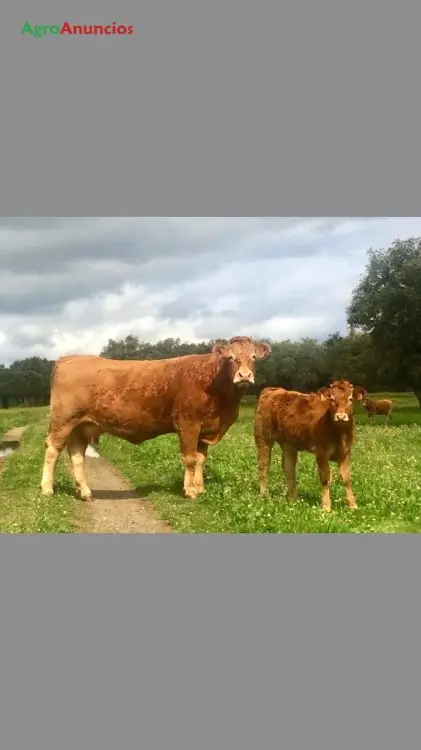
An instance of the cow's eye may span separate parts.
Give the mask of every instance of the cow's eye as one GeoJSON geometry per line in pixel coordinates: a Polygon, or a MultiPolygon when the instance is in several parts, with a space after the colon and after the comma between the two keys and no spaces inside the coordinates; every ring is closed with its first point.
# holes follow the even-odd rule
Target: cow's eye
{"type": "Polygon", "coordinates": [[[251,356],[251,360],[255,360],[256,359],[256,355],[254,352],[251,356]]]}

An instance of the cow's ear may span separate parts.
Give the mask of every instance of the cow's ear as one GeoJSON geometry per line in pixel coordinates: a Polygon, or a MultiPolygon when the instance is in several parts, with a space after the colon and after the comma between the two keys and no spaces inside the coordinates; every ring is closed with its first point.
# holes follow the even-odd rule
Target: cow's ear
{"type": "Polygon", "coordinates": [[[353,399],[355,400],[362,401],[364,397],[365,397],[367,392],[365,388],[361,386],[355,386],[353,389],[353,399]]]}
{"type": "Polygon", "coordinates": [[[330,388],[328,387],[322,387],[316,392],[319,394],[322,401],[329,399],[330,395],[330,388]]]}
{"type": "Polygon", "coordinates": [[[225,344],[219,343],[218,343],[213,346],[212,350],[212,354],[219,357],[225,358],[229,358],[231,355],[231,350],[229,346],[225,344]]]}
{"type": "Polygon", "coordinates": [[[254,345],[255,349],[256,359],[260,360],[265,358],[270,354],[272,350],[270,345],[267,343],[258,343],[254,345]]]}

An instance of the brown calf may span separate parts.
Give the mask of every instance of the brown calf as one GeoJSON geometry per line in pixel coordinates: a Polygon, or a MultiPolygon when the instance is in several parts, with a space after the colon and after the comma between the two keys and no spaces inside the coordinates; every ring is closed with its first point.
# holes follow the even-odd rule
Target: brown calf
{"type": "Polygon", "coordinates": [[[268,489],[268,475],[273,444],[277,442],[281,447],[283,455],[282,463],[287,485],[289,499],[298,500],[296,481],[296,466],[299,451],[311,452],[316,458],[322,490],[322,508],[327,511],[331,510],[330,486],[332,475],[329,465],[330,460],[338,463],[340,475],[345,485],[347,505],[351,508],[358,508],[351,486],[350,461],[351,449],[354,439],[354,421],[353,417],[354,401],[361,399],[361,389],[344,380],[339,380],[315,393],[306,394],[281,388],[275,389],[264,389],[260,395],[255,414],[254,433],[258,459],[258,465],[261,493],[266,493],[268,489]]]}
{"type": "Polygon", "coordinates": [[[60,452],[67,446],[82,499],[91,501],[92,495],[84,473],[85,453],[88,443],[98,444],[100,434],[107,433],[137,444],[164,434],[177,433],[184,467],[184,489],[186,497],[193,498],[204,491],[203,468],[207,455],[208,446],[217,444],[238,417],[240,401],[248,385],[254,383],[255,361],[265,358],[271,350],[268,343],[255,343],[248,337],[239,336],[230,339],[228,343],[214,346],[211,354],[182,356],[177,358],[151,361],[111,360],[95,356],[67,356],[58,360],[53,370],[51,388],[50,426],[45,445],[45,458],[41,486],[43,494],[53,494],[54,469],[60,452]]]}
{"type": "Polygon", "coordinates": [[[368,413],[368,419],[370,419],[370,415],[375,421],[375,415],[381,415],[386,416],[385,423],[387,423],[391,417],[393,406],[393,401],[388,399],[380,400],[374,400],[366,397],[362,399],[362,404],[368,413]]]}

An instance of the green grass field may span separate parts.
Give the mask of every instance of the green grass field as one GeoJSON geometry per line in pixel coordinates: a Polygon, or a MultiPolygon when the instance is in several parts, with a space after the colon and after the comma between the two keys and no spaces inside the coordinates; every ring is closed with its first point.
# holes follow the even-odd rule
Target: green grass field
{"type": "MultiPolygon", "coordinates": [[[[253,431],[254,402],[250,399],[242,408],[240,418],[217,447],[210,449],[206,470],[206,494],[195,501],[185,500],[181,494],[182,470],[176,436],[164,436],[137,447],[108,436],[101,437],[100,450],[133,484],[140,495],[149,497],[164,520],[178,533],[420,533],[421,529],[421,412],[412,394],[385,394],[372,394],[376,398],[391,397],[396,405],[389,426],[384,426],[384,417],[377,417],[375,425],[368,423],[367,415],[361,405],[357,405],[357,438],[352,461],[353,485],[359,507],[357,512],[348,511],[344,501],[344,488],[338,479],[335,465],[332,487],[332,514],[324,514],[320,508],[320,488],[314,458],[302,453],[298,465],[298,483],[302,503],[285,502],[285,487],[280,464],[280,449],[274,449],[270,479],[270,496],[265,500],[259,497],[253,431]]],[[[43,444],[46,426],[47,409],[0,410],[0,434],[14,425],[29,424],[21,449],[8,459],[0,484],[0,532],[67,533],[72,531],[79,501],[74,499],[73,486],[60,461],[58,465],[54,500],[42,498],[38,491],[44,451],[43,444]]]]}
{"type": "Polygon", "coordinates": [[[0,533],[72,533],[73,523],[78,511],[73,495],[73,485],[60,461],[57,467],[56,492],[53,499],[40,496],[39,486],[44,456],[44,442],[47,425],[47,409],[43,407],[0,410],[0,439],[6,431],[13,427],[28,425],[22,441],[21,447],[4,462],[4,470],[0,477],[0,533]]]}
{"type": "Polygon", "coordinates": [[[141,495],[150,497],[161,516],[178,532],[221,533],[343,533],[421,532],[421,413],[416,400],[411,394],[374,394],[375,398],[393,397],[396,410],[388,427],[384,427],[384,417],[377,417],[374,425],[368,423],[367,414],[361,405],[357,405],[357,440],[353,453],[353,484],[359,506],[356,512],[347,511],[344,501],[344,488],[338,479],[335,465],[332,487],[332,514],[325,514],[320,510],[321,491],[313,457],[302,453],[298,465],[298,484],[303,503],[285,502],[285,487],[280,464],[280,449],[274,449],[270,477],[270,496],[264,501],[258,493],[255,449],[252,431],[254,404],[251,400],[242,407],[241,416],[218,446],[210,450],[206,470],[206,493],[194,502],[185,500],[181,495],[182,472],[176,436],[163,436],[137,448],[105,436],[101,439],[101,450],[135,486],[141,495]]]}
{"type": "Polygon", "coordinates": [[[26,408],[20,408],[0,409],[0,442],[4,433],[8,430],[14,427],[18,427],[34,423],[43,418],[47,412],[46,407],[30,407],[26,408]]]}

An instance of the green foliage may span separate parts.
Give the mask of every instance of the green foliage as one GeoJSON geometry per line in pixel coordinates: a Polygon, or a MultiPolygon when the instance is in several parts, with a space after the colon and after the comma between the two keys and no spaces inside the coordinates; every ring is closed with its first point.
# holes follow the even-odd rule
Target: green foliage
{"type": "MultiPolygon", "coordinates": [[[[353,382],[365,385],[368,389],[388,388],[394,386],[386,367],[383,374],[380,372],[371,340],[368,335],[352,333],[345,337],[335,333],[323,342],[310,338],[305,338],[300,341],[271,341],[272,351],[270,356],[256,365],[256,387],[249,390],[251,394],[257,394],[264,386],[277,386],[306,391],[314,390],[335,378],[346,377],[353,382]]],[[[152,344],[140,340],[131,335],[119,341],[110,340],[101,352],[101,356],[118,359],[158,359],[182,356],[188,354],[198,354],[210,352],[215,341],[211,341],[194,344],[170,338],[152,344]]]]}
{"type": "Polygon", "coordinates": [[[412,387],[418,393],[421,389],[421,238],[411,238],[403,241],[397,239],[388,249],[368,250],[369,261],[365,273],[353,293],[352,300],[347,312],[349,325],[361,330],[370,335],[378,360],[389,371],[392,382],[412,387]]]}
{"type": "MultiPolygon", "coordinates": [[[[323,342],[308,338],[297,341],[271,341],[272,351],[270,356],[256,365],[256,386],[248,391],[255,396],[264,386],[277,386],[306,391],[314,390],[336,378],[346,377],[356,384],[363,384],[370,390],[402,388],[402,382],[392,378],[390,358],[379,358],[370,335],[363,333],[351,333],[345,337],[337,333],[330,336],[323,342]]],[[[34,405],[48,404],[49,398],[51,373],[53,362],[36,357],[15,361],[8,369],[0,364],[0,407],[6,408],[15,404],[34,405]]],[[[120,341],[110,340],[101,352],[101,356],[116,359],[159,359],[183,356],[187,354],[200,354],[210,352],[214,341],[195,344],[169,338],[153,344],[142,341],[131,335],[120,341]]]]}
{"type": "Polygon", "coordinates": [[[100,356],[112,359],[161,359],[182,356],[190,354],[210,353],[213,342],[201,343],[197,344],[185,342],[181,342],[180,338],[168,338],[153,344],[141,340],[137,337],[131,334],[122,339],[117,341],[109,338],[108,344],[101,351],[100,356]]]}
{"type": "Polygon", "coordinates": [[[0,364],[0,407],[7,408],[15,404],[36,405],[44,405],[48,403],[50,390],[50,381],[53,362],[41,357],[31,357],[15,361],[8,368],[0,364]]]}

